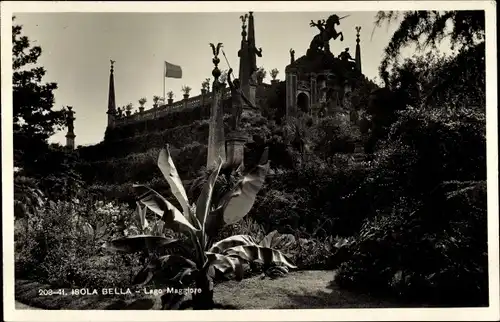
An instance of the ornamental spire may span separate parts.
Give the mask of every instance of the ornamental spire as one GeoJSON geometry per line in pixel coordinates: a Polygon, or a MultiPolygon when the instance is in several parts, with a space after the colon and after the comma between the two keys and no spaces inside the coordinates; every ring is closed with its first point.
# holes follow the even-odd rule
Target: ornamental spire
{"type": "Polygon", "coordinates": [[[361,58],[360,39],[360,32],[361,28],[360,26],[356,26],[355,29],[357,33],[356,36],[357,37],[356,42],[355,61],[355,65],[356,69],[360,72],[362,71],[361,66],[361,58]]]}
{"type": "Polygon", "coordinates": [[[114,60],[110,60],[111,65],[110,70],[109,82],[108,103],[108,109],[107,113],[110,114],[114,114],[116,111],[115,95],[114,80],[114,65],[115,61],[114,60]]]}

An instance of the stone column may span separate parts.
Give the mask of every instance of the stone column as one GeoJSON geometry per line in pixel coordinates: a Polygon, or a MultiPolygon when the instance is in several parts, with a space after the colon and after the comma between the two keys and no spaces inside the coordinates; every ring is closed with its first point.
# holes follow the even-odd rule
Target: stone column
{"type": "Polygon", "coordinates": [[[226,145],[226,150],[227,164],[235,169],[239,167],[244,161],[244,148],[247,141],[247,137],[243,132],[239,131],[235,131],[227,134],[226,145]]]}
{"type": "Polygon", "coordinates": [[[291,70],[290,71],[286,71],[286,79],[285,77],[286,85],[286,114],[287,120],[289,117],[293,117],[296,115],[297,105],[296,107],[297,85],[297,75],[293,73],[295,72],[291,70]]]}

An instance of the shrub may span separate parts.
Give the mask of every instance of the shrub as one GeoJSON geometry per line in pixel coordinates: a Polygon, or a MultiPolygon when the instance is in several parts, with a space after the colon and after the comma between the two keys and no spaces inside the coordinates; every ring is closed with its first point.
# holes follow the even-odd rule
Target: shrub
{"type": "Polygon", "coordinates": [[[92,199],[82,200],[73,202],[48,202],[33,215],[26,220],[26,226],[21,233],[15,233],[16,260],[15,264],[17,277],[35,278],[43,283],[47,283],[57,287],[118,287],[126,285],[129,281],[128,267],[134,267],[138,265],[137,258],[118,255],[108,256],[103,260],[96,260],[96,255],[101,254],[101,247],[104,239],[108,236],[122,236],[129,214],[126,208],[96,203],[92,199]]]}
{"type": "Polygon", "coordinates": [[[21,176],[14,176],[14,214],[15,218],[25,218],[32,215],[36,212],[38,208],[42,206],[44,201],[45,197],[42,191],[40,191],[39,186],[38,180],[32,178],[21,176]]]}
{"type": "Polygon", "coordinates": [[[486,178],[485,119],[484,110],[452,107],[443,110],[409,109],[399,113],[399,119],[393,124],[388,138],[374,156],[366,176],[359,188],[351,193],[351,199],[366,196],[365,202],[371,206],[366,213],[366,221],[357,236],[357,240],[349,250],[351,257],[341,265],[336,280],[339,285],[351,288],[360,288],[370,291],[383,291],[408,298],[429,299],[429,294],[433,294],[432,300],[448,305],[456,305],[487,302],[487,283],[486,192],[484,183],[486,178]]]}
{"type": "Polygon", "coordinates": [[[390,214],[381,214],[365,223],[351,249],[352,258],[342,264],[336,277],[337,283],[342,286],[373,291],[378,290],[412,299],[429,300],[445,305],[459,305],[475,303],[485,305],[488,301],[487,230],[486,197],[485,182],[473,183],[455,183],[444,185],[438,192],[432,203],[416,209],[403,203],[390,214]]]}
{"type": "Polygon", "coordinates": [[[354,150],[354,143],[361,139],[360,133],[358,128],[351,125],[349,121],[344,118],[338,117],[327,117],[320,120],[319,123],[311,127],[310,136],[311,136],[312,148],[317,154],[325,160],[328,161],[338,153],[352,153],[354,150]]]}

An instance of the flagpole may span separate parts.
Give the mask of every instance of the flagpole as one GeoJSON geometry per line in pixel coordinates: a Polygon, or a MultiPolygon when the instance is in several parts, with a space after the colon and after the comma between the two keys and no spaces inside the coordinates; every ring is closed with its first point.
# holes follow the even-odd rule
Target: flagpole
{"type": "Polygon", "coordinates": [[[164,64],[163,80],[163,100],[165,100],[165,87],[166,71],[166,65],[164,61],[163,66],[164,64]]]}

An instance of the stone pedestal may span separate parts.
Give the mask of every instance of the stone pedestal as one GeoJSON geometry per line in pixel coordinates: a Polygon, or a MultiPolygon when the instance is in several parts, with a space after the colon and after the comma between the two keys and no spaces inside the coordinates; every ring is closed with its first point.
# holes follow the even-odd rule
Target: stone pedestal
{"type": "Polygon", "coordinates": [[[74,150],[75,146],[75,141],[76,135],[74,133],[70,132],[68,132],[66,136],[66,148],[70,150],[74,150]]]}
{"type": "Polygon", "coordinates": [[[246,136],[243,132],[237,131],[233,131],[235,132],[231,132],[227,135],[226,142],[226,156],[227,164],[235,168],[236,168],[242,164],[244,160],[244,147],[247,140],[246,136]]]}

